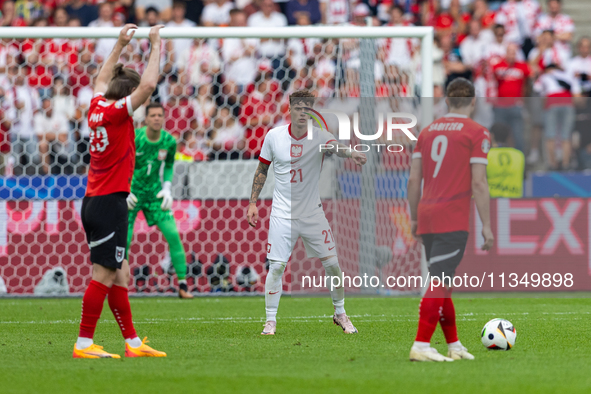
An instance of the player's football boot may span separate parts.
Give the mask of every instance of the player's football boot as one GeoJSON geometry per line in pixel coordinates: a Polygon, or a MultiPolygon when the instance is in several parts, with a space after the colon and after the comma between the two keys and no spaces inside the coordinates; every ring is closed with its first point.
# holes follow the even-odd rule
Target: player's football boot
{"type": "Polygon", "coordinates": [[[464,346],[459,346],[457,347],[453,347],[448,350],[448,354],[447,355],[448,357],[453,359],[454,360],[466,359],[467,360],[473,360],[476,358],[471,354],[470,354],[464,346]]]}
{"type": "Polygon", "coordinates": [[[264,326],[263,330],[261,333],[261,335],[275,335],[276,329],[276,322],[274,321],[267,321],[264,326]]]}
{"type": "Polygon", "coordinates": [[[425,361],[446,362],[450,362],[454,361],[452,358],[446,357],[437,352],[436,348],[428,347],[423,349],[413,346],[410,352],[410,361],[425,361]]]}
{"type": "Polygon", "coordinates": [[[191,299],[195,297],[188,291],[188,287],[186,283],[183,283],[179,285],[179,293],[178,291],[179,298],[184,299],[191,299]]]}
{"type": "Polygon", "coordinates": [[[106,358],[110,358],[121,359],[120,355],[116,354],[110,354],[103,350],[103,347],[95,344],[93,344],[86,348],[81,350],[74,346],[73,354],[73,358],[87,358],[91,359],[106,358]]]}
{"type": "Polygon", "coordinates": [[[351,334],[358,333],[357,329],[354,326],[347,315],[343,314],[344,315],[339,315],[335,314],[333,317],[333,323],[336,325],[340,326],[346,334],[351,334]]]}
{"type": "Polygon", "coordinates": [[[126,344],[125,357],[165,357],[167,356],[165,352],[158,351],[154,349],[147,345],[148,341],[146,336],[141,343],[143,344],[138,347],[131,347],[127,342],[126,344]]]}

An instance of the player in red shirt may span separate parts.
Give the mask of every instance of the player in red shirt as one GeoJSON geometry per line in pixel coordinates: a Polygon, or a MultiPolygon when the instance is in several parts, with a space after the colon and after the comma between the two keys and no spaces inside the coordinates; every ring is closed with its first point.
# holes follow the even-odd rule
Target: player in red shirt
{"type": "Polygon", "coordinates": [[[490,146],[490,135],[487,129],[468,118],[476,106],[474,84],[463,78],[456,78],[447,88],[447,102],[450,113],[432,123],[420,133],[412,158],[411,171],[408,183],[408,197],[411,214],[412,235],[424,244],[431,282],[420,303],[418,332],[410,353],[410,361],[449,361],[474,358],[461,343],[457,336],[454,305],[451,299],[453,275],[463,256],[467,241],[469,226],[470,200],[473,195],[483,226],[484,250],[489,250],[494,242],[490,224],[489,204],[490,200],[486,174],[487,156],[490,146]],[[439,320],[449,348],[447,358],[430,347],[430,341],[439,320]],[[424,183],[421,197],[421,184],[424,179],[424,183]]]}
{"type": "Polygon", "coordinates": [[[124,68],[122,64],[116,64],[122,51],[132,39],[134,30],[128,36],[129,29],[137,29],[136,25],[128,24],[121,31],[117,43],[98,74],[88,115],[88,121],[90,129],[90,153],[91,157],[86,194],[82,204],[81,219],[90,247],[90,260],[93,266],[92,279],[83,297],[79,336],[73,351],[73,358],[121,358],[116,354],[109,354],[93,343],[94,332],[106,298],[125,339],[125,357],[165,357],[166,353],[152,349],[139,339],[133,325],[127,289],[130,275],[128,263],[124,256],[127,244],[128,214],[126,198],[129,194],[135,160],[135,135],[132,116],[134,111],[151,96],[156,87],[159,74],[160,52],[161,42],[159,32],[161,25],[152,27],[149,34],[152,48],[147,67],[141,77],[136,71],[124,68]]]}

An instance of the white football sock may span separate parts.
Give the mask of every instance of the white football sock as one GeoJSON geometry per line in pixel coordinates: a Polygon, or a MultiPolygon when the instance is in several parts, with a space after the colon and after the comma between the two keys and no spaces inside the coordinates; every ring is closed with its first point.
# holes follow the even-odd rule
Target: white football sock
{"type": "Polygon", "coordinates": [[[429,348],[430,347],[430,343],[428,342],[423,342],[415,341],[413,345],[413,347],[414,347],[420,350],[425,350],[429,348]]]}
{"type": "Polygon", "coordinates": [[[452,350],[453,349],[457,349],[462,350],[463,348],[463,346],[459,340],[455,342],[453,342],[448,344],[448,349],[452,350]]]}
{"type": "Polygon", "coordinates": [[[125,339],[125,342],[129,344],[131,347],[136,348],[142,345],[142,341],[136,336],[135,338],[127,339],[125,339]]]}
{"type": "Polygon", "coordinates": [[[82,350],[87,348],[93,344],[93,339],[91,338],[78,337],[77,340],[76,344],[76,348],[79,350],[82,350]]]}
{"type": "Polygon", "coordinates": [[[282,277],[287,263],[276,261],[270,261],[269,270],[266,277],[265,288],[266,321],[276,321],[276,318],[278,307],[282,292],[282,277]]]}
{"type": "Polygon", "coordinates": [[[342,272],[339,266],[337,257],[334,256],[326,260],[322,261],[322,263],[325,269],[326,276],[329,277],[327,280],[327,286],[330,292],[334,307],[336,315],[345,314],[344,302],[345,294],[344,285],[342,282],[338,288],[332,289],[332,282],[330,277],[338,277],[342,279],[342,272]]]}

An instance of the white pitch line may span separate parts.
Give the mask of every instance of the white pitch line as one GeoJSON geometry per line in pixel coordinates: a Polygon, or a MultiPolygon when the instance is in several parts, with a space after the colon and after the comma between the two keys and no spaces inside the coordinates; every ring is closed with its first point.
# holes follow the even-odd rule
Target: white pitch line
{"type": "MultiPolygon", "coordinates": [[[[133,321],[138,324],[181,323],[206,323],[208,324],[226,322],[238,324],[259,323],[263,323],[266,319],[262,317],[180,317],[175,319],[153,318],[133,321]]],[[[410,315],[388,315],[382,314],[378,315],[363,314],[359,315],[349,315],[358,322],[416,322],[418,316],[414,314],[410,315]]],[[[476,316],[521,316],[526,317],[530,315],[536,315],[537,313],[522,312],[524,313],[466,313],[457,315],[459,321],[477,321],[476,316]]],[[[307,323],[310,322],[324,322],[332,317],[332,315],[315,315],[311,316],[296,316],[279,318],[280,321],[287,321],[307,323]]],[[[51,321],[45,320],[21,321],[0,321],[0,324],[79,324],[79,320],[67,319],[65,320],[55,320],[51,321]]],[[[541,315],[557,316],[553,320],[562,320],[566,318],[558,316],[571,315],[589,315],[591,312],[584,311],[582,312],[540,312],[541,315]]],[[[113,319],[102,319],[98,323],[114,323],[113,319]]],[[[568,319],[581,319],[573,317],[568,319]]]]}

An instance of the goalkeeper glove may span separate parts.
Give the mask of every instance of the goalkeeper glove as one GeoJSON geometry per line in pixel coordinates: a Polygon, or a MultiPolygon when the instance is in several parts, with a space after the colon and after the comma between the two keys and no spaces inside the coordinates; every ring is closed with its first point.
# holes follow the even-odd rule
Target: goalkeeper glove
{"type": "Polygon", "coordinates": [[[158,198],[162,198],[163,200],[161,205],[161,209],[165,211],[167,211],[171,209],[173,200],[171,192],[171,182],[169,181],[165,181],[167,182],[164,182],[162,190],[158,193],[156,197],[158,198]]]}
{"type": "Polygon", "coordinates": [[[126,199],[128,210],[130,210],[134,209],[138,201],[137,197],[132,193],[129,193],[129,194],[126,199]]]}

